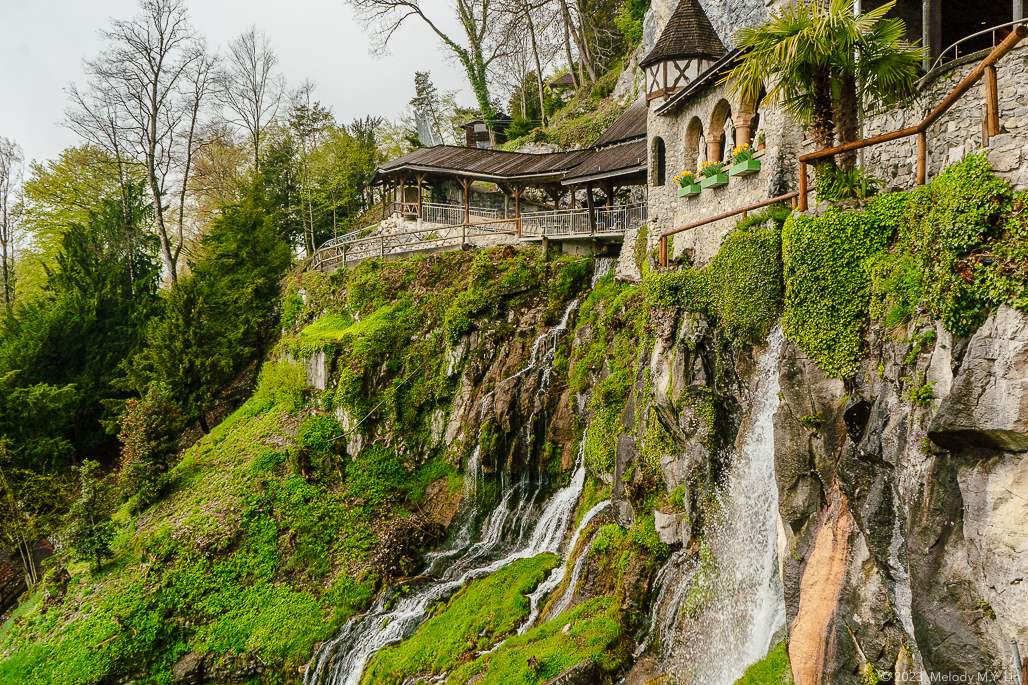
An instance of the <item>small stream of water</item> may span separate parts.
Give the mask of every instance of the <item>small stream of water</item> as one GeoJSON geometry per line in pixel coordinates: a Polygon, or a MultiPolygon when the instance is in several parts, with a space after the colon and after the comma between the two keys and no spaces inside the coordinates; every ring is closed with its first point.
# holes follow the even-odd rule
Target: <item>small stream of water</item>
{"type": "MultiPolygon", "coordinates": [[[[500,473],[501,489],[500,501],[482,523],[477,540],[474,532],[479,515],[476,505],[481,466],[478,446],[468,463],[462,507],[465,513],[459,528],[442,550],[427,555],[427,573],[438,577],[407,596],[398,599],[383,592],[369,611],[348,621],[336,637],[324,644],[313,656],[304,676],[304,685],[357,685],[368,660],[383,647],[402,641],[415,633],[435,604],[448,598],[469,581],[486,576],[516,561],[545,553],[559,553],[584,485],[585,478],[584,451],[580,449],[575,471],[568,485],[554,493],[537,519],[533,515],[536,502],[544,488],[525,470],[516,477],[505,471],[500,473]]],[[[558,342],[567,328],[569,318],[578,303],[574,300],[565,311],[561,322],[540,335],[535,341],[529,364],[504,382],[508,382],[534,371],[541,374],[536,394],[538,406],[544,403],[558,342]]],[[[524,440],[532,441],[533,416],[527,423],[524,440]]],[[[486,411],[488,394],[480,406],[480,412],[486,411]]]]}

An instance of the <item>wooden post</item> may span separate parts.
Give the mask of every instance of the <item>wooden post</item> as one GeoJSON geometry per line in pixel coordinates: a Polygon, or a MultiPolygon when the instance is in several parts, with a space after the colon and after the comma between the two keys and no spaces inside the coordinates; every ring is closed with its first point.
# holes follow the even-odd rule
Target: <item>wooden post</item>
{"type": "Polygon", "coordinates": [[[386,212],[388,192],[388,182],[384,180],[383,182],[382,195],[382,220],[384,221],[386,218],[386,212]]]}
{"type": "Polygon", "coordinates": [[[985,70],[985,83],[987,114],[987,125],[989,137],[991,138],[999,135],[999,116],[998,93],[997,74],[995,66],[988,66],[985,70]]]}
{"type": "Polygon", "coordinates": [[[927,181],[927,134],[923,131],[918,133],[917,142],[917,156],[916,181],[916,185],[925,185],[927,181]]]}
{"type": "Polygon", "coordinates": [[[542,246],[542,250],[544,261],[548,261],[549,255],[549,238],[544,234],[541,239],[542,246]]]}
{"type": "Polygon", "coordinates": [[[469,187],[470,181],[466,179],[461,179],[461,184],[463,188],[464,210],[464,224],[466,225],[470,223],[469,187]]]}
{"type": "Polygon", "coordinates": [[[380,240],[380,257],[384,257],[384,235],[380,240]]]}
{"type": "Polygon", "coordinates": [[[983,102],[981,110],[982,143],[982,148],[988,148],[990,143],[988,105],[983,102]]]}
{"type": "Polygon", "coordinates": [[[424,178],[423,174],[422,175],[417,176],[417,194],[418,210],[418,214],[419,220],[423,215],[423,197],[422,186],[424,178]]]}
{"type": "Polygon", "coordinates": [[[801,213],[807,211],[807,164],[801,161],[799,164],[799,189],[798,208],[801,213]]]}
{"type": "Polygon", "coordinates": [[[515,210],[516,228],[518,240],[521,238],[521,230],[522,226],[521,222],[520,203],[520,196],[523,189],[521,186],[514,186],[515,210]]]}
{"type": "Polygon", "coordinates": [[[660,237],[659,248],[659,258],[661,267],[667,267],[668,263],[668,237],[663,235],[660,237]]]}
{"type": "Polygon", "coordinates": [[[588,182],[586,185],[587,197],[587,206],[589,218],[590,234],[591,235],[595,234],[596,228],[596,221],[592,182],[588,182]]]}

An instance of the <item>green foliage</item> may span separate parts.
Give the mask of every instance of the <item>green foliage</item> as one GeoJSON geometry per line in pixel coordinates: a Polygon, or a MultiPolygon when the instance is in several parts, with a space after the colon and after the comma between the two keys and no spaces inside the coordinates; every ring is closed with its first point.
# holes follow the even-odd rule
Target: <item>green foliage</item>
{"type": "Polygon", "coordinates": [[[620,546],[626,535],[626,531],[616,524],[607,524],[599,529],[593,541],[591,549],[593,553],[600,554],[606,554],[612,550],[620,546]]]}
{"type": "Polygon", "coordinates": [[[947,330],[959,336],[968,335],[981,324],[991,308],[1002,302],[1017,305],[1018,279],[1009,277],[1021,252],[1005,252],[1006,248],[1020,243],[1017,232],[1023,218],[1009,215],[1010,187],[992,174],[985,154],[970,155],[960,163],[949,167],[934,181],[909,193],[908,209],[898,224],[898,238],[891,251],[880,255],[867,266],[873,282],[871,311],[874,316],[884,313],[886,324],[893,327],[906,325],[920,310],[942,321],[947,330]],[[975,252],[995,244],[1005,258],[989,263],[978,258],[975,252]]]}
{"type": "Polygon", "coordinates": [[[817,180],[816,184],[818,200],[833,202],[849,200],[866,200],[877,194],[879,189],[885,182],[881,179],[872,177],[861,168],[841,169],[828,165],[823,165],[817,168],[817,180]]]}
{"type": "Polygon", "coordinates": [[[519,560],[482,579],[470,582],[445,604],[437,607],[435,615],[423,624],[415,635],[399,644],[382,649],[369,662],[361,678],[361,683],[399,682],[410,676],[421,673],[437,674],[451,670],[476,651],[484,651],[515,631],[527,617],[531,607],[527,596],[559,562],[559,558],[552,555],[542,555],[529,559],[519,560]]]}
{"type": "Polygon", "coordinates": [[[812,415],[803,416],[800,420],[800,425],[812,431],[819,431],[823,422],[820,414],[814,414],[812,415]]]}
{"type": "Polygon", "coordinates": [[[269,361],[262,366],[258,380],[257,389],[252,399],[247,403],[247,410],[256,413],[267,411],[274,408],[279,408],[294,414],[302,408],[305,395],[309,388],[304,367],[293,361],[284,358],[276,361],[269,361]]]}
{"type": "Polygon", "coordinates": [[[819,218],[793,217],[786,222],[782,236],[785,289],[783,324],[786,335],[817,362],[830,377],[845,377],[854,374],[860,357],[863,329],[867,323],[870,282],[864,266],[867,260],[882,251],[893,236],[907,199],[899,193],[876,198],[863,212],[842,213],[831,207],[819,218]]]}
{"type": "Polygon", "coordinates": [[[650,0],[627,0],[621,5],[615,20],[617,26],[629,46],[635,46],[640,42],[643,32],[643,19],[651,4],[650,0]]]}
{"type": "Polygon", "coordinates": [[[912,386],[904,396],[904,398],[916,405],[924,407],[929,406],[935,397],[933,389],[934,382],[926,382],[923,376],[920,384],[912,386]]]}
{"type": "Polygon", "coordinates": [[[630,657],[620,645],[625,630],[619,620],[619,601],[611,595],[590,600],[572,609],[560,621],[549,621],[519,636],[511,637],[497,649],[455,669],[447,681],[456,685],[463,685],[477,676],[482,676],[475,681],[483,685],[535,685],[552,679],[571,666],[585,659],[594,660],[609,673],[614,671],[630,657]],[[534,670],[529,665],[529,657],[534,657],[534,670]],[[566,634],[562,629],[565,625],[572,626],[566,634]]]}
{"type": "Polygon", "coordinates": [[[79,479],[79,495],[72,505],[69,514],[69,523],[66,533],[68,543],[78,559],[95,563],[95,570],[99,571],[104,558],[112,557],[111,543],[114,535],[114,525],[111,519],[109,501],[109,489],[98,471],[100,466],[95,462],[86,460],[76,469],[79,479]]]}
{"type": "Polygon", "coordinates": [[[794,685],[787,649],[787,643],[783,641],[777,645],[761,660],[748,667],[742,678],[736,681],[734,685],[794,685]]]}
{"type": "Polygon", "coordinates": [[[645,514],[637,517],[630,531],[629,535],[632,542],[652,557],[658,559],[666,557],[669,552],[669,546],[661,541],[655,527],[655,520],[653,514],[645,514]]]}
{"type": "Polygon", "coordinates": [[[510,123],[506,131],[509,140],[515,140],[523,137],[529,134],[536,126],[534,122],[524,117],[515,117],[510,123]]]}
{"type": "Polygon", "coordinates": [[[458,293],[446,311],[443,322],[443,329],[447,340],[452,343],[471,328],[473,319],[479,314],[491,306],[495,309],[495,301],[480,289],[472,289],[458,293]]]}
{"type": "Polygon", "coordinates": [[[781,247],[782,234],[778,228],[751,230],[753,226],[779,218],[780,212],[759,217],[739,231],[729,234],[709,266],[701,270],[685,269],[679,272],[648,274],[644,279],[647,298],[652,306],[668,307],[676,306],[714,318],[719,330],[730,340],[742,343],[762,340],[781,310],[783,293],[781,247]]]}
{"type": "Polygon", "coordinates": [[[147,348],[134,359],[130,368],[128,384],[141,390],[154,380],[164,383],[181,407],[187,420],[198,419],[206,433],[207,427],[205,416],[222,392],[247,364],[264,354],[276,329],[279,283],[290,261],[289,246],[280,240],[275,216],[266,208],[264,199],[257,190],[250,190],[241,203],[223,208],[201,241],[200,257],[192,267],[192,276],[178,280],[168,297],[164,316],[151,327],[147,337],[147,348]]]}
{"type": "Polygon", "coordinates": [[[339,340],[354,322],[350,316],[330,313],[326,313],[313,323],[305,327],[299,334],[300,340],[323,341],[332,341],[339,340]]]}
{"type": "Polygon", "coordinates": [[[169,391],[159,384],[153,384],[144,399],[129,400],[125,412],[121,417],[119,438],[123,444],[121,480],[126,496],[135,498],[133,508],[137,512],[145,509],[162,495],[167,484],[166,476],[173,463],[178,439],[181,432],[181,414],[169,391]]]}

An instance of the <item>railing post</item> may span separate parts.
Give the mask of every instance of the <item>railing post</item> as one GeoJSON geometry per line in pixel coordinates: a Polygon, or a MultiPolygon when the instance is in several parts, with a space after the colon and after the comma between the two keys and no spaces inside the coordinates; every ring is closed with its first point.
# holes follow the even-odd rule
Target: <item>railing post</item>
{"type": "Polygon", "coordinates": [[[987,115],[987,124],[988,134],[990,139],[999,135],[999,116],[998,93],[997,72],[995,66],[988,66],[985,70],[985,84],[987,115]]]}
{"type": "Polygon", "coordinates": [[[926,181],[926,158],[927,152],[926,131],[920,130],[917,136],[917,162],[916,183],[919,185],[924,185],[926,181]]]}
{"type": "Polygon", "coordinates": [[[384,235],[380,240],[380,257],[384,257],[384,235]]]}
{"type": "Polygon", "coordinates": [[[801,213],[807,211],[807,167],[806,163],[801,161],[799,164],[799,188],[798,209],[801,213]]]}
{"type": "Polygon", "coordinates": [[[661,267],[667,268],[668,263],[668,240],[667,236],[661,236],[659,246],[659,258],[661,267]]]}

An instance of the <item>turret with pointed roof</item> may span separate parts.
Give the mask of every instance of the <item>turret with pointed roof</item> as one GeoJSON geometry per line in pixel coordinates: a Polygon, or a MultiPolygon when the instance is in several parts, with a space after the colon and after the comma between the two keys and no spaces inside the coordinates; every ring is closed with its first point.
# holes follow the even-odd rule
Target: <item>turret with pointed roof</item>
{"type": "Polygon", "coordinates": [[[647,101],[671,95],[686,86],[714,62],[726,54],[726,50],[698,0],[681,0],[650,53],[639,63],[646,77],[647,101]]]}

